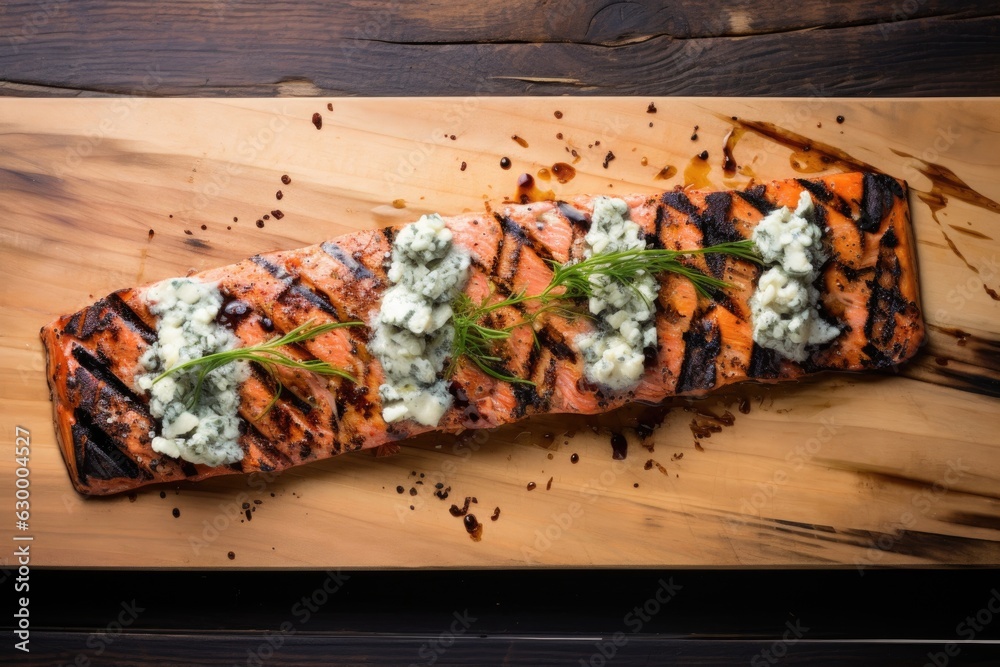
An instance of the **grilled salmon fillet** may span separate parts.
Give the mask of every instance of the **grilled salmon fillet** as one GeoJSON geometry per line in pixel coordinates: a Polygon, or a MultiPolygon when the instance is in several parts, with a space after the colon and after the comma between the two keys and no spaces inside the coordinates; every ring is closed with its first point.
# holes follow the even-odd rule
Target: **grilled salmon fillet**
{"type": "MultiPolygon", "coordinates": [[[[499,351],[505,369],[536,384],[511,384],[490,377],[465,358],[459,360],[449,388],[456,400],[436,428],[445,431],[493,427],[539,413],[597,413],[634,401],[658,402],[672,395],[699,395],[735,382],[791,380],[816,371],[877,369],[900,363],[915,354],[924,336],[905,183],[881,174],[851,173],[818,178],[777,181],[738,191],[680,191],[625,197],[631,218],[644,230],[648,247],[690,249],[747,238],[764,215],[784,205],[794,209],[803,189],[812,193],[817,224],[826,228],[829,258],[819,278],[822,314],[841,323],[843,333],[799,364],[753,343],[749,301],[762,269],[753,263],[721,255],[691,258],[693,265],[731,285],[715,298],[699,297],[690,281],[673,274],[661,274],[656,316],[657,348],[649,350],[641,382],[631,391],[613,392],[585,380],[583,358],[572,342],[592,325],[586,318],[566,319],[547,313],[530,327],[518,327],[499,351]]],[[[385,423],[378,395],[384,372],[367,347],[372,332],[366,327],[340,328],[293,347],[289,354],[300,359],[318,358],[350,372],[358,382],[280,369],[281,389],[272,409],[263,414],[279,385],[258,368],[239,386],[242,461],[217,467],[193,464],[156,453],[150,444],[158,426],[135,379],[146,372],[138,360],[156,339],[156,320],[143,296],[148,286],[118,290],[75,314],[63,316],[41,329],[59,444],[74,487],[85,495],[113,494],[149,484],[281,469],[346,452],[377,447],[433,429],[408,421],[385,423]]],[[[194,277],[217,282],[227,304],[225,321],[242,345],[257,345],[306,322],[372,321],[379,308],[392,241],[399,227],[353,233],[302,249],[262,254],[194,277]]],[[[565,201],[506,205],[500,210],[445,218],[455,244],[469,251],[472,261],[465,292],[477,301],[490,293],[539,292],[551,281],[550,263],[582,258],[594,197],[583,196],[565,201]]],[[[495,327],[522,320],[525,314],[512,308],[495,314],[495,327]]]]}

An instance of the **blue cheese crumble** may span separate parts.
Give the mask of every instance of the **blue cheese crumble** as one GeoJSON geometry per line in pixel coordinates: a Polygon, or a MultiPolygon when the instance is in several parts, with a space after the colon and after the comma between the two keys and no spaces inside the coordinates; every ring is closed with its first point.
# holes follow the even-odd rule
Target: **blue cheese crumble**
{"type": "Polygon", "coordinates": [[[818,278],[820,268],[827,258],[822,247],[822,230],[813,220],[813,203],[808,191],[802,191],[796,210],[783,207],[768,214],[754,230],[752,238],[767,268],[761,276],[756,289],[750,300],[753,325],[753,339],[758,345],[771,349],[796,362],[803,362],[809,355],[806,347],[830,342],[840,334],[840,329],[828,323],[820,316],[818,308],[819,292],[812,283],[818,278]]]}
{"type": "MultiPolygon", "coordinates": [[[[575,342],[583,354],[587,379],[615,390],[625,390],[637,384],[644,371],[644,349],[656,345],[655,302],[660,288],[656,276],[641,271],[633,284],[626,285],[602,275],[591,275],[590,281],[594,288],[589,304],[590,313],[598,320],[597,328],[592,332],[578,336],[575,342]]],[[[586,245],[585,256],[641,249],[647,247],[639,225],[628,219],[628,207],[626,202],[618,198],[596,197],[590,229],[585,238],[586,245]]]]}
{"type": "Polygon", "coordinates": [[[157,316],[157,339],[139,360],[148,373],[137,377],[138,388],[150,395],[149,409],[152,416],[161,421],[160,434],[151,433],[153,451],[194,463],[215,466],[239,462],[244,454],[239,444],[238,385],[250,373],[244,361],[226,364],[211,372],[204,381],[197,403],[192,406],[188,404],[196,385],[197,370],[182,371],[153,383],[159,374],[181,363],[235,347],[237,340],[232,332],[216,323],[216,316],[223,300],[217,285],[184,278],[164,280],[149,288],[145,295],[151,313],[157,316]]]}
{"type": "Polygon", "coordinates": [[[410,419],[427,426],[436,426],[453,401],[446,382],[440,377],[450,353],[454,336],[451,303],[466,283],[470,258],[467,252],[453,245],[452,234],[438,214],[432,214],[404,227],[394,240],[390,267],[387,276],[393,284],[385,293],[373,326],[375,334],[370,347],[383,367],[385,381],[379,388],[383,419],[388,422],[410,419]]]}

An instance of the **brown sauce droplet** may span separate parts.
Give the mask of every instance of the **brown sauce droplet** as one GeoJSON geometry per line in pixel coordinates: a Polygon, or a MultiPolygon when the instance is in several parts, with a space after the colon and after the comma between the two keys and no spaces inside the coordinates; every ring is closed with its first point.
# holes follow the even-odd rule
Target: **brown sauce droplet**
{"type": "Polygon", "coordinates": [[[322,126],[322,117],[320,113],[317,112],[312,115],[312,122],[318,131],[322,126]]]}
{"type": "Polygon", "coordinates": [[[497,521],[500,515],[501,511],[501,510],[498,505],[494,510],[493,515],[492,513],[491,520],[493,521],[497,521]]]}
{"type": "Polygon", "coordinates": [[[554,192],[550,190],[542,190],[535,185],[535,181],[531,174],[523,173],[518,177],[517,184],[517,192],[515,196],[515,201],[524,204],[532,202],[554,200],[555,196],[554,192]]]}
{"type": "Polygon", "coordinates": [[[229,551],[227,555],[228,559],[230,560],[234,560],[236,556],[234,552],[233,551],[229,551]]]}
{"type": "Polygon", "coordinates": [[[259,228],[263,228],[265,225],[264,221],[260,219],[259,218],[256,222],[256,226],[259,228]]]}
{"type": "Polygon", "coordinates": [[[546,489],[547,491],[551,490],[552,485],[553,483],[554,477],[550,477],[546,485],[546,489]]]}
{"type": "Polygon", "coordinates": [[[148,240],[152,240],[154,238],[155,232],[153,229],[149,229],[148,232],[148,240]]]}
{"type": "Polygon", "coordinates": [[[733,155],[733,151],[737,143],[744,133],[745,129],[741,127],[732,127],[726,136],[724,141],[723,152],[724,156],[723,163],[723,170],[724,174],[731,177],[735,175],[737,170],[737,164],[733,155]]]}
{"type": "Polygon", "coordinates": [[[280,220],[284,217],[284,213],[280,210],[271,210],[271,214],[276,220],[280,220]]]}
{"type": "Polygon", "coordinates": [[[402,209],[406,207],[406,203],[405,200],[400,198],[401,199],[396,199],[392,201],[393,208],[398,209],[402,209]]]}
{"type": "Polygon", "coordinates": [[[641,166],[647,166],[648,164],[648,158],[646,157],[642,157],[640,161],[641,166]]]}
{"type": "Polygon", "coordinates": [[[450,486],[443,489],[438,489],[433,494],[441,500],[446,500],[448,497],[451,490],[450,486]]]}
{"type": "Polygon", "coordinates": [[[475,515],[469,514],[464,518],[463,522],[466,529],[472,539],[477,542],[482,539],[483,525],[476,519],[475,515]]]}
{"type": "Polygon", "coordinates": [[[615,460],[623,460],[627,458],[627,454],[628,444],[626,439],[623,434],[619,433],[611,433],[612,458],[615,460]]]}
{"type": "Polygon", "coordinates": [[[176,507],[172,509],[172,514],[174,518],[179,518],[180,514],[180,510],[176,507]]]}
{"type": "Polygon", "coordinates": [[[744,396],[740,398],[738,408],[739,412],[743,414],[749,414],[751,410],[751,404],[749,398],[744,396]]]}
{"type": "Polygon", "coordinates": [[[161,491],[160,493],[160,497],[161,499],[166,497],[166,495],[165,491],[161,491]]]}
{"type": "Polygon", "coordinates": [[[460,171],[465,171],[467,167],[467,163],[464,161],[462,161],[460,167],[460,171]]]}
{"type": "Polygon", "coordinates": [[[327,103],[327,107],[328,111],[333,111],[333,104],[331,103],[327,103]]]}
{"type": "Polygon", "coordinates": [[[836,118],[836,122],[839,124],[843,124],[846,118],[842,115],[838,115],[836,118]]]}
{"type": "Polygon", "coordinates": [[[697,158],[707,161],[709,157],[709,151],[705,150],[703,151],[697,155],[697,158]]]}
{"type": "Polygon", "coordinates": [[[555,111],[554,112],[554,116],[556,119],[560,119],[563,117],[563,113],[561,111],[557,110],[555,111]]]}
{"type": "Polygon", "coordinates": [[[811,150],[811,146],[806,145],[801,150],[792,152],[789,158],[790,165],[796,172],[809,174],[814,173],[818,173],[827,170],[834,161],[831,157],[821,152],[811,150]]]}
{"type": "Polygon", "coordinates": [[[936,357],[935,360],[936,364],[942,366],[948,366],[949,362],[949,359],[944,357],[936,357]]]}
{"type": "Polygon", "coordinates": [[[576,175],[576,169],[568,163],[558,162],[552,165],[551,171],[553,175],[559,183],[564,184],[572,180],[576,175]]]}
{"type": "Polygon", "coordinates": [[[529,145],[528,142],[523,138],[517,135],[512,135],[511,139],[526,149],[529,145]]]}
{"type": "Polygon", "coordinates": [[[570,458],[571,463],[574,464],[578,463],[579,459],[579,455],[577,453],[573,453],[570,458]]]}
{"type": "Polygon", "coordinates": [[[275,195],[275,196],[277,200],[281,200],[283,197],[283,192],[280,190],[278,190],[275,195]]]}
{"type": "Polygon", "coordinates": [[[397,493],[399,494],[403,494],[405,490],[403,486],[402,485],[398,485],[396,488],[397,493]]]}
{"type": "Polygon", "coordinates": [[[549,181],[551,178],[551,172],[547,168],[541,167],[537,172],[537,178],[544,181],[549,181]]]}
{"type": "Polygon", "coordinates": [[[187,235],[193,235],[193,232],[190,230],[186,230],[188,229],[184,230],[184,234],[187,235]]]}
{"type": "Polygon", "coordinates": [[[287,174],[281,176],[281,180],[283,184],[287,185],[291,183],[291,179],[287,174]]]}
{"type": "Polygon", "coordinates": [[[235,223],[238,222],[238,218],[234,216],[233,218],[233,222],[235,223]]]}
{"type": "Polygon", "coordinates": [[[698,139],[698,135],[697,133],[693,133],[690,138],[692,142],[693,141],[697,141],[698,139]]]}
{"type": "Polygon", "coordinates": [[[535,482],[529,482],[526,487],[528,491],[534,490],[537,486],[535,482]]]}
{"type": "Polygon", "coordinates": [[[503,157],[500,161],[500,165],[502,169],[506,170],[511,168],[511,162],[509,158],[505,157],[503,157]]]}
{"type": "Polygon", "coordinates": [[[657,109],[654,103],[650,102],[647,108],[647,113],[651,113],[653,114],[657,113],[657,109]]]}
{"type": "Polygon", "coordinates": [[[668,179],[676,175],[677,171],[676,166],[668,165],[663,168],[654,176],[654,180],[663,180],[668,179]]]}
{"type": "Polygon", "coordinates": [[[689,163],[684,172],[684,182],[685,186],[692,186],[699,189],[708,188],[712,187],[712,182],[707,178],[711,170],[711,166],[707,161],[696,156],[689,163]]]}
{"type": "Polygon", "coordinates": [[[607,169],[611,161],[617,158],[612,151],[608,151],[604,159],[602,164],[603,168],[607,169]]]}
{"type": "Polygon", "coordinates": [[[561,140],[564,138],[562,133],[561,132],[556,134],[556,138],[559,140],[561,140]]]}

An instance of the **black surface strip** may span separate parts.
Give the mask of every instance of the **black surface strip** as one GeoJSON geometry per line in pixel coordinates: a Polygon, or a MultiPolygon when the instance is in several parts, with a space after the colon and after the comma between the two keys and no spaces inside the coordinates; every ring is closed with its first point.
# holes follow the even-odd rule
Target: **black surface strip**
{"type": "MultiPolygon", "coordinates": [[[[809,627],[808,640],[886,638],[953,641],[957,624],[985,607],[995,594],[999,573],[996,569],[862,569],[851,566],[835,570],[683,569],[589,569],[582,585],[580,569],[315,571],[309,570],[151,570],[130,569],[76,570],[32,569],[31,610],[37,617],[31,631],[71,627],[84,633],[107,630],[108,620],[117,619],[124,601],[144,609],[126,628],[127,632],[244,631],[276,630],[287,619],[301,635],[379,633],[370,640],[380,642],[386,633],[407,633],[436,637],[462,612],[476,619],[465,635],[568,635],[579,639],[622,631],[631,639],[658,636],[777,640],[797,618],[809,627]],[[624,616],[656,595],[662,581],[679,586],[671,600],[638,628],[624,625],[624,616]],[[294,605],[323,587],[337,590],[305,618],[294,605]],[[200,593],[197,606],[178,599],[177,592],[197,584],[200,593]],[[66,590],[79,590],[86,583],[87,596],[66,596],[66,590]]],[[[1000,640],[1000,625],[995,620],[976,634],[980,640],[1000,640]]],[[[224,566],[228,549],[224,535],[213,547],[224,566]]],[[[276,544],[279,558],[292,546],[276,544]]],[[[13,618],[8,614],[2,623],[10,628],[13,618]]],[[[43,645],[32,642],[32,654],[43,645]]]]}

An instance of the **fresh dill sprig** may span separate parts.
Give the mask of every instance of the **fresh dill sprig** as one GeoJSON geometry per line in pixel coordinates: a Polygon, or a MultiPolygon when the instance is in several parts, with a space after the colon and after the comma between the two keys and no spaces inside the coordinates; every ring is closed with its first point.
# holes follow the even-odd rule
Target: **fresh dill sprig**
{"type": "Polygon", "coordinates": [[[347,372],[319,359],[298,360],[281,351],[281,347],[306,341],[342,327],[363,325],[361,322],[333,322],[313,326],[311,319],[280,336],[257,345],[226,350],[190,360],[172,367],[159,375],[153,380],[154,384],[164,378],[179,372],[198,367],[194,388],[187,401],[189,409],[194,407],[199,401],[203,384],[210,373],[221,367],[239,360],[255,362],[265,370],[277,384],[274,396],[260,416],[267,414],[279,397],[283,386],[275,371],[279,367],[303,370],[320,375],[340,377],[356,383],[355,378],[347,372]]]}
{"type": "Polygon", "coordinates": [[[654,275],[664,272],[676,273],[690,280],[700,296],[707,297],[731,285],[682,262],[683,258],[697,255],[722,254],[757,263],[761,262],[750,239],[691,250],[638,249],[596,254],[579,262],[562,264],[552,261],[553,278],[540,294],[529,295],[523,290],[501,300],[493,301],[488,297],[478,304],[464,294],[460,294],[453,303],[455,335],[448,375],[453,374],[461,357],[465,356],[489,376],[506,382],[535,384],[528,380],[500,372],[495,367],[503,361],[496,353],[496,343],[509,339],[515,328],[532,323],[541,314],[557,311],[561,314],[577,314],[559,302],[591,298],[602,282],[592,279],[601,276],[634,290],[639,298],[646,299],[635,287],[636,279],[645,274],[654,275]],[[534,302],[542,306],[517,322],[502,328],[489,327],[482,322],[492,312],[527,302],[534,302]]]}

